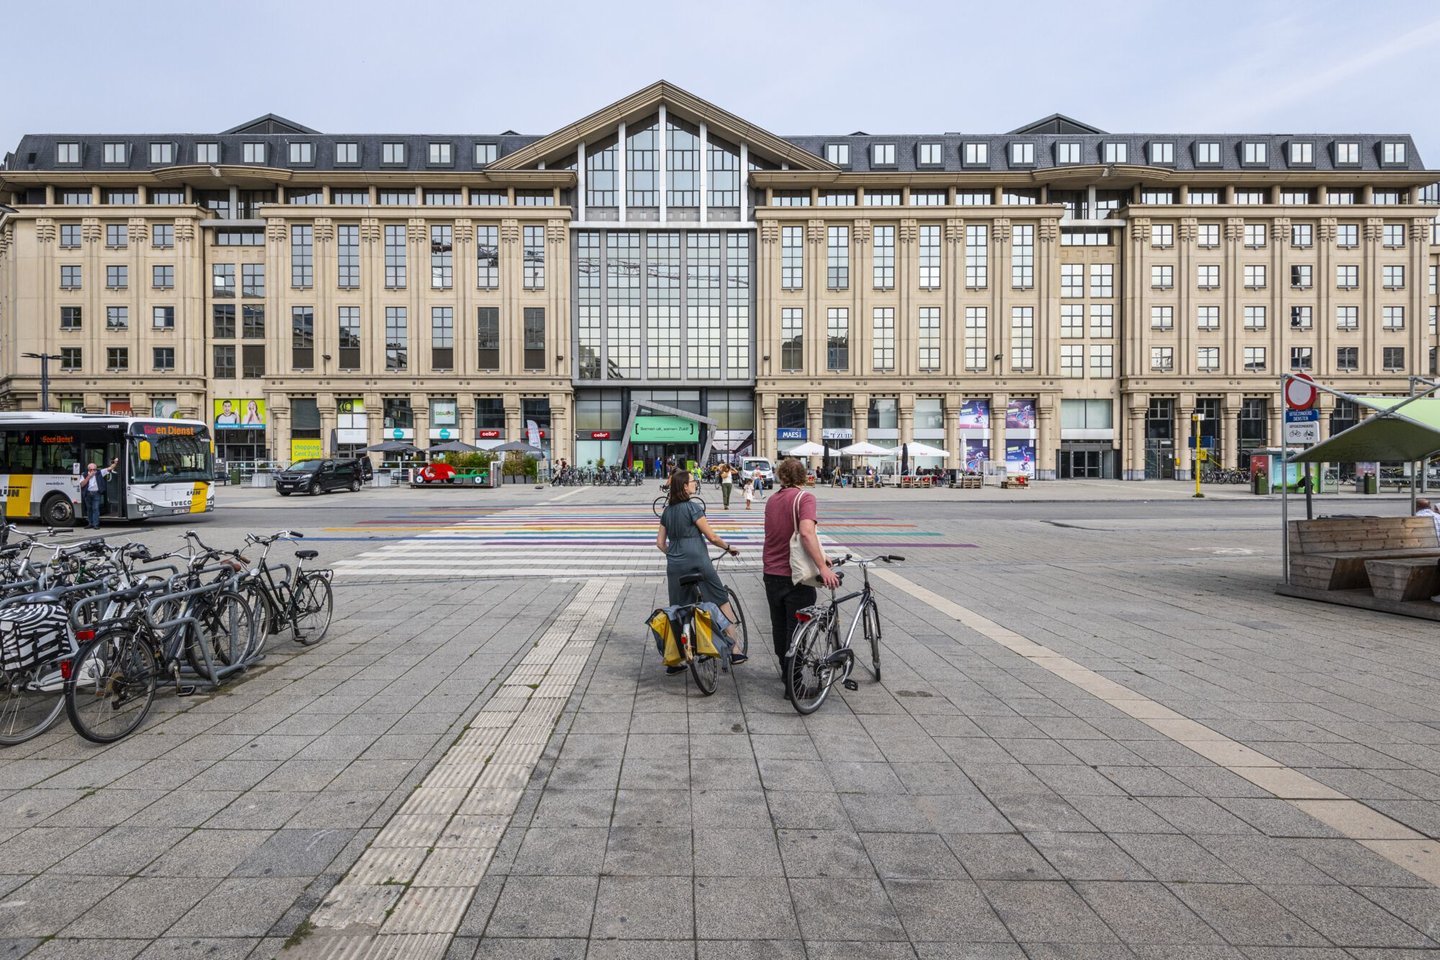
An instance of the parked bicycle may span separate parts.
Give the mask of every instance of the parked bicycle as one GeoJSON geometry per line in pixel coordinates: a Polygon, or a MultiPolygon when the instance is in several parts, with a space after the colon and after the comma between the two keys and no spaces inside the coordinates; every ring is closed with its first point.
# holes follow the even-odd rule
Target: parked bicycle
{"type": "MultiPolygon", "coordinates": [[[[259,558],[241,574],[238,589],[248,600],[256,620],[256,654],[262,648],[268,637],[289,628],[293,640],[303,645],[313,645],[323,639],[327,632],[333,615],[332,571],[328,569],[304,569],[305,561],[318,558],[318,551],[307,549],[294,551],[297,562],[293,570],[286,564],[268,562],[270,548],[279,541],[298,542],[304,534],[286,530],[266,537],[247,535],[246,543],[262,548],[259,558]]],[[[248,563],[242,555],[236,554],[237,559],[248,563]]]]}
{"type": "MultiPolygon", "coordinates": [[[[682,662],[690,671],[696,685],[705,696],[711,695],[717,690],[719,674],[729,671],[732,653],[731,643],[719,636],[718,624],[711,620],[710,628],[716,635],[712,640],[720,656],[712,656],[701,652],[699,639],[703,628],[697,625],[697,611],[702,610],[703,596],[699,585],[705,580],[704,575],[696,574],[681,578],[680,584],[691,590],[691,601],[677,609],[676,622],[679,628],[677,639],[682,662]]],[[[740,654],[748,657],[748,626],[738,594],[730,584],[724,584],[728,606],[733,615],[729,621],[736,626],[737,637],[734,644],[740,654]]],[[[723,553],[711,560],[717,564],[730,554],[723,553]]]]}
{"type": "Polygon", "coordinates": [[[851,646],[857,629],[861,629],[870,652],[869,669],[878,683],[881,678],[881,629],[877,603],[868,576],[869,567],[880,562],[889,563],[903,561],[903,557],[896,555],[880,555],[868,558],[848,555],[830,563],[835,568],[847,563],[859,566],[862,574],[862,589],[839,597],[832,588],[828,601],[805,607],[796,614],[797,623],[786,656],[787,669],[785,679],[788,696],[796,711],[803,715],[811,714],[823,703],[837,677],[847,689],[858,689],[858,684],[850,678],[856,656],[851,646]],[[840,633],[840,614],[842,605],[858,597],[859,602],[842,640],[840,633]]]}

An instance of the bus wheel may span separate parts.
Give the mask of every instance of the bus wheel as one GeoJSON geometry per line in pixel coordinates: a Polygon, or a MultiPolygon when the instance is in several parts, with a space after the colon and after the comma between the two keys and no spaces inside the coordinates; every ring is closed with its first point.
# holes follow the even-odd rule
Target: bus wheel
{"type": "Polygon", "coordinates": [[[76,517],[74,506],[70,499],[60,494],[53,494],[43,502],[41,510],[41,517],[46,524],[53,527],[68,527],[74,524],[76,517]]]}

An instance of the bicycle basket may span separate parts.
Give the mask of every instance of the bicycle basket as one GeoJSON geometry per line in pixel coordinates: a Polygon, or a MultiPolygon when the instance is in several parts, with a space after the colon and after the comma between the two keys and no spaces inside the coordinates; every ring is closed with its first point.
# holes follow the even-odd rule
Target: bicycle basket
{"type": "Polygon", "coordinates": [[[34,603],[11,606],[0,610],[0,668],[9,671],[21,670],[55,658],[65,648],[68,617],[64,608],[58,604],[34,603]]]}

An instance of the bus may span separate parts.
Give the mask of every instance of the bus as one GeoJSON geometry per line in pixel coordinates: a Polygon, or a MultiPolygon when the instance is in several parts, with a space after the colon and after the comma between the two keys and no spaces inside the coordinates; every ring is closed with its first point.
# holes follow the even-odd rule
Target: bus
{"type": "Polygon", "coordinates": [[[109,478],[101,518],[136,519],[211,512],[214,508],[214,451],[208,426],[198,421],[123,416],[26,412],[0,412],[0,487],[7,519],[29,517],[57,527],[73,525],[80,510],[79,478],[90,461],[105,466],[118,458],[119,464],[109,478]]]}

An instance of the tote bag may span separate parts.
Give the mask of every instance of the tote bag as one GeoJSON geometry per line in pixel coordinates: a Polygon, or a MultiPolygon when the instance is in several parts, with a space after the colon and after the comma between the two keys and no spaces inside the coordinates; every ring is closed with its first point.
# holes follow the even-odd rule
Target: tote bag
{"type": "Polygon", "coordinates": [[[792,584],[817,586],[823,583],[820,576],[820,571],[805,548],[799,526],[798,508],[802,497],[807,494],[803,491],[798,491],[792,503],[794,522],[794,528],[789,544],[789,554],[792,584]]]}

